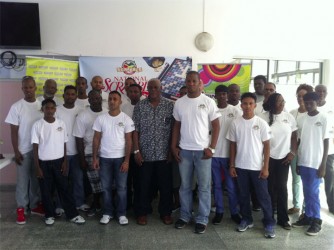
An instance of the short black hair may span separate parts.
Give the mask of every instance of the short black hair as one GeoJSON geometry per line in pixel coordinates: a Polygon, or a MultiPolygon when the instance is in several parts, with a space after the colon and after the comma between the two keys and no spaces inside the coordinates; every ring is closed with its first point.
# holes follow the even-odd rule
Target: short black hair
{"type": "Polygon", "coordinates": [[[126,81],[127,80],[131,80],[135,82],[133,83],[137,83],[134,78],[130,77],[129,77],[124,80],[126,81]]]}
{"type": "Polygon", "coordinates": [[[248,92],[246,92],[242,94],[241,97],[241,101],[246,98],[250,98],[254,99],[254,100],[256,104],[257,99],[256,95],[254,93],[248,92]]]}
{"type": "Polygon", "coordinates": [[[83,79],[86,83],[87,85],[87,79],[84,77],[80,76],[76,79],[75,83],[76,81],[76,85],[79,79],[83,79]]]}
{"type": "Polygon", "coordinates": [[[223,92],[227,93],[228,91],[228,87],[224,85],[218,85],[215,89],[215,93],[222,92],[223,92]]]}
{"type": "Polygon", "coordinates": [[[258,75],[254,77],[254,81],[257,80],[263,80],[264,83],[267,83],[267,78],[263,75],[258,75]]]}
{"type": "Polygon", "coordinates": [[[114,94],[120,95],[119,96],[121,99],[121,94],[117,91],[116,90],[109,92],[109,95],[114,94]]]}
{"type": "MultiPolygon", "coordinates": [[[[142,88],[143,87],[138,84],[136,83],[132,83],[134,84],[130,84],[129,88],[132,87],[137,87],[140,91],[141,93],[142,89],[142,88]]],[[[131,79],[132,79],[132,78],[131,77],[131,79]]]]}
{"type": "Polygon", "coordinates": [[[186,75],[187,76],[192,75],[196,75],[200,81],[200,78],[201,80],[199,73],[196,71],[188,71],[186,75]]]}
{"type": "Polygon", "coordinates": [[[303,100],[306,101],[318,101],[319,99],[319,95],[315,92],[308,92],[310,93],[306,93],[303,97],[303,100]]]}
{"type": "Polygon", "coordinates": [[[55,104],[53,105],[56,106],[56,102],[52,99],[44,99],[42,102],[42,107],[48,104],[49,103],[55,104]]]}
{"type": "Polygon", "coordinates": [[[314,91],[313,86],[306,84],[300,84],[297,89],[296,91],[296,95],[300,90],[304,90],[308,93],[312,92],[314,91]]]}
{"type": "Polygon", "coordinates": [[[278,97],[282,95],[278,93],[274,93],[270,95],[268,99],[264,104],[263,102],[263,109],[266,111],[275,111],[276,103],[278,97]]]}
{"type": "Polygon", "coordinates": [[[96,93],[97,94],[101,96],[101,93],[97,90],[96,90],[93,89],[89,91],[88,96],[89,97],[91,95],[96,93]]]}
{"type": "Polygon", "coordinates": [[[66,91],[71,89],[75,91],[76,92],[77,92],[77,88],[75,86],[71,85],[67,85],[67,87],[66,85],[63,92],[65,93],[66,91]]]}

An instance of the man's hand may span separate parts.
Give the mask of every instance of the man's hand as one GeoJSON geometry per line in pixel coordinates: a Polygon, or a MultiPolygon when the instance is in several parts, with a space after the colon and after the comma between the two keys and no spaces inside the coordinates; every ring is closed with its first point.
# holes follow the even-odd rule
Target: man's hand
{"type": "Polygon", "coordinates": [[[266,179],[268,178],[269,174],[268,168],[262,168],[259,175],[259,178],[266,179]]]}
{"type": "Polygon", "coordinates": [[[67,160],[64,160],[61,167],[61,172],[63,176],[67,176],[68,174],[68,170],[67,172],[68,167],[67,160]]]}
{"type": "Polygon", "coordinates": [[[203,159],[208,159],[212,158],[213,154],[211,150],[209,148],[205,148],[204,150],[204,154],[202,158],[203,159]]]}
{"type": "Polygon", "coordinates": [[[129,167],[129,163],[125,161],[121,164],[120,171],[125,173],[128,172],[129,167]]]}
{"type": "Polygon", "coordinates": [[[325,176],[326,170],[326,165],[325,164],[321,164],[318,170],[317,171],[318,178],[323,178],[325,176]]]}
{"type": "Polygon", "coordinates": [[[180,148],[178,147],[173,148],[171,150],[173,155],[175,159],[178,163],[181,162],[180,152],[180,148]]]}
{"type": "Polygon", "coordinates": [[[24,160],[24,158],[22,154],[18,151],[16,152],[15,153],[15,162],[19,165],[21,165],[23,160],[24,160]]]}
{"type": "Polygon", "coordinates": [[[40,167],[39,166],[35,168],[36,173],[36,177],[39,179],[40,179],[44,178],[43,173],[40,167]]]}
{"type": "Polygon", "coordinates": [[[136,164],[139,166],[142,166],[142,164],[144,161],[140,151],[136,153],[134,157],[135,157],[136,164]]]}
{"type": "Polygon", "coordinates": [[[234,167],[230,167],[229,170],[230,176],[234,178],[238,177],[237,176],[236,168],[234,167]]]}
{"type": "Polygon", "coordinates": [[[98,170],[99,168],[99,160],[98,159],[94,159],[93,157],[92,167],[93,169],[98,170]]]}

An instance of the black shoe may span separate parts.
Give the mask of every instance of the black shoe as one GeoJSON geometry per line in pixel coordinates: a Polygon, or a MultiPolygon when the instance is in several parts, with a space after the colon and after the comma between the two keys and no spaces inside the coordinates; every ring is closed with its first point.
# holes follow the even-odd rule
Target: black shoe
{"type": "Polygon", "coordinates": [[[206,225],[200,223],[196,223],[195,225],[195,229],[194,232],[198,234],[202,234],[205,233],[206,227],[206,225]]]}
{"type": "Polygon", "coordinates": [[[237,224],[239,225],[241,222],[241,215],[240,217],[239,213],[236,213],[236,214],[231,215],[231,219],[237,224]]]}
{"type": "Polygon", "coordinates": [[[311,226],[310,226],[306,232],[307,235],[314,236],[319,235],[317,234],[321,231],[321,227],[322,221],[321,219],[313,219],[312,222],[311,226]]]}
{"type": "Polygon", "coordinates": [[[212,218],[212,223],[215,225],[219,225],[221,222],[223,217],[223,213],[216,213],[213,219],[212,218]]]}
{"type": "Polygon", "coordinates": [[[289,222],[281,222],[283,223],[279,222],[276,224],[279,225],[283,228],[287,230],[291,230],[292,227],[289,222]]]}
{"type": "Polygon", "coordinates": [[[180,229],[184,228],[188,223],[182,220],[183,219],[178,219],[175,224],[175,228],[180,229]]]}
{"type": "Polygon", "coordinates": [[[261,207],[257,206],[253,206],[252,210],[257,212],[260,211],[261,211],[261,207]]]}
{"type": "Polygon", "coordinates": [[[296,228],[300,227],[307,226],[311,225],[312,221],[312,218],[307,217],[304,213],[304,216],[300,219],[291,225],[294,227],[298,227],[296,228]]]}

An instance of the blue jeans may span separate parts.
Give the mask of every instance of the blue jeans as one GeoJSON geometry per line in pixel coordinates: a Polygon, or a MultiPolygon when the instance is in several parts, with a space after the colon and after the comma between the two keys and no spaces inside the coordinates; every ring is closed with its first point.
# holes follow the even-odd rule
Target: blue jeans
{"type": "Polygon", "coordinates": [[[238,200],[237,185],[234,178],[233,179],[229,173],[229,168],[228,164],[229,162],[229,158],[225,158],[214,157],[212,160],[212,177],[214,197],[216,209],[216,213],[224,213],[223,195],[222,174],[224,172],[225,182],[225,186],[228,192],[229,206],[231,216],[232,215],[239,213],[238,204],[238,200]]]}
{"type": "Polygon", "coordinates": [[[29,208],[32,209],[37,207],[38,203],[41,199],[40,189],[39,186],[35,171],[33,155],[33,151],[23,154],[23,160],[21,165],[17,165],[17,176],[16,193],[16,197],[17,207],[21,207],[27,209],[29,208]]]}
{"type": "Polygon", "coordinates": [[[317,169],[310,168],[308,167],[300,166],[300,175],[302,180],[305,205],[305,213],[307,217],[320,219],[320,204],[319,187],[322,181],[322,178],[318,178],[317,173],[317,169]]]}
{"type": "Polygon", "coordinates": [[[45,161],[39,161],[41,169],[43,173],[43,178],[39,179],[40,186],[42,195],[42,199],[45,211],[45,218],[54,217],[53,193],[57,190],[61,204],[65,211],[66,216],[69,220],[79,215],[75,207],[74,201],[67,177],[62,174],[61,169],[62,164],[65,159],[61,158],[60,159],[45,161]]]}
{"type": "Polygon", "coordinates": [[[78,155],[68,155],[67,157],[68,165],[69,177],[71,182],[73,193],[73,195],[75,202],[76,207],[80,207],[81,205],[85,204],[85,194],[84,190],[83,173],[79,163],[78,155]]]}
{"type": "Polygon", "coordinates": [[[197,215],[195,219],[196,223],[200,223],[206,225],[208,222],[208,218],[210,213],[211,201],[211,159],[202,159],[204,152],[203,150],[181,150],[180,154],[181,160],[179,164],[179,169],[181,178],[180,197],[181,208],[180,213],[180,219],[186,222],[189,222],[192,216],[193,200],[193,194],[192,189],[194,171],[197,174],[199,206],[197,215]]]}
{"type": "Polygon", "coordinates": [[[114,181],[115,179],[115,183],[117,191],[117,217],[124,216],[126,215],[127,201],[127,178],[128,172],[121,172],[120,169],[121,165],[124,161],[124,157],[120,158],[106,158],[100,157],[100,173],[99,171],[103,191],[104,211],[103,215],[113,216],[113,203],[112,190],[114,181]]]}
{"type": "Polygon", "coordinates": [[[251,183],[253,184],[258,201],[262,209],[264,217],[262,221],[265,226],[270,225],[274,226],[276,222],[273,218],[273,213],[271,199],[269,194],[268,189],[267,179],[263,179],[259,178],[260,171],[248,170],[236,168],[237,174],[237,181],[239,189],[239,197],[240,211],[243,220],[247,221],[247,222],[252,224],[253,220],[250,203],[250,187],[251,183]]]}

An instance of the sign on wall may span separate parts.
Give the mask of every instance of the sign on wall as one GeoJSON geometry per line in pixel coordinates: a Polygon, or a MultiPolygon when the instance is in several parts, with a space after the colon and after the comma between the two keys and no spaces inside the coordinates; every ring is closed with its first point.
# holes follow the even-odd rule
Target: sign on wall
{"type": "Polygon", "coordinates": [[[148,81],[153,78],[157,78],[161,80],[163,96],[174,99],[178,94],[178,90],[184,85],[187,72],[192,69],[192,61],[190,57],[121,57],[79,57],[80,76],[87,78],[88,82],[91,82],[92,77],[98,75],[102,77],[104,81],[104,91],[109,92],[114,90],[118,91],[122,94],[126,94],[124,88],[124,83],[126,79],[130,77],[134,79],[138,84],[142,86],[144,95],[148,96],[147,87],[148,81]]]}
{"type": "Polygon", "coordinates": [[[43,95],[43,90],[44,82],[48,79],[53,79],[57,82],[57,86],[58,90],[56,95],[59,97],[62,97],[64,87],[67,85],[75,85],[75,81],[78,76],[78,61],[70,61],[54,59],[43,58],[31,57],[26,57],[26,75],[33,76],[35,79],[37,87],[36,95],[43,95]]]}
{"type": "Polygon", "coordinates": [[[198,64],[198,71],[200,75],[201,80],[203,81],[205,93],[210,96],[214,96],[215,89],[217,86],[222,84],[228,86],[231,84],[238,84],[240,87],[240,93],[249,92],[249,87],[251,76],[251,64],[198,64]]]}

